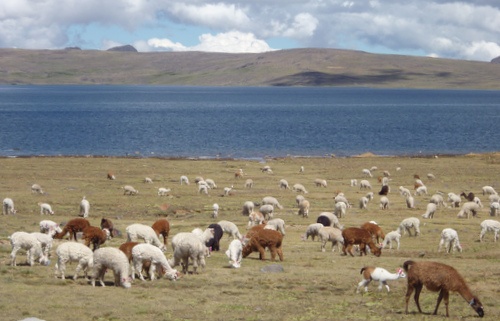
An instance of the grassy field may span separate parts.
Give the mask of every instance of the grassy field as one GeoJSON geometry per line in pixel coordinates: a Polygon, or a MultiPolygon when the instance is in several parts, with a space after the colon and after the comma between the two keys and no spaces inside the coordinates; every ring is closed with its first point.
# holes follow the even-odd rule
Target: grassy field
{"type": "MultiPolygon", "coordinates": [[[[0,198],[14,198],[17,211],[16,216],[0,216],[0,307],[2,320],[18,320],[31,316],[47,320],[365,320],[435,320],[444,318],[444,303],[436,316],[429,315],[435,307],[437,294],[424,290],[420,301],[425,314],[419,314],[412,298],[409,315],[404,314],[405,279],[391,282],[391,293],[377,291],[377,284],[371,284],[368,294],[356,294],[355,289],[361,278],[359,271],[364,265],[375,265],[394,271],[408,259],[439,261],[453,266],[464,276],[472,290],[483,301],[486,320],[498,319],[500,243],[493,243],[493,234],[487,234],[483,244],[478,241],[481,221],[488,218],[488,199],[480,193],[482,185],[490,185],[499,190],[500,157],[494,154],[431,158],[298,158],[268,159],[265,164],[272,167],[274,174],[261,173],[262,162],[243,160],[177,160],[146,158],[1,158],[0,163],[0,198]],[[54,278],[55,244],[50,266],[9,266],[11,247],[7,237],[16,231],[37,232],[39,221],[47,218],[61,223],[77,216],[79,203],[84,194],[91,204],[90,223],[98,225],[102,217],[111,218],[122,233],[130,223],[151,224],[160,217],[166,217],[171,222],[171,236],[218,221],[210,218],[212,203],[220,204],[219,219],[234,221],[243,233],[246,229],[247,218],[241,215],[241,207],[246,200],[259,202],[265,195],[275,196],[285,206],[275,214],[287,222],[284,248],[283,273],[263,273],[260,268],[277,262],[259,261],[257,252],[243,260],[241,269],[230,269],[224,252],[230,241],[225,235],[220,250],[207,259],[207,267],[197,275],[185,275],[174,283],[165,279],[143,282],[136,279],[129,290],[112,286],[113,277],[108,273],[105,280],[109,286],[92,288],[84,278],[63,280],[54,278]],[[380,258],[372,255],[360,257],[341,256],[338,251],[321,252],[319,242],[300,240],[308,224],[314,223],[320,211],[333,211],[333,197],[336,191],[343,191],[353,205],[341,222],[345,227],[356,226],[373,219],[387,232],[395,230],[403,218],[423,215],[431,193],[473,191],[485,205],[478,218],[456,219],[457,209],[439,208],[433,220],[421,220],[421,237],[403,236],[400,251],[384,249],[380,258]],[[373,178],[368,178],[377,193],[380,187],[376,178],[386,169],[391,173],[390,210],[380,210],[378,194],[365,211],[357,208],[358,199],[367,192],[350,186],[350,179],[363,179],[362,168],[378,167],[373,178]],[[279,189],[278,183],[284,177],[290,184],[301,183],[308,189],[307,199],[311,202],[310,218],[298,217],[294,191],[279,189]],[[396,190],[401,185],[412,189],[415,174],[419,174],[427,185],[430,195],[416,197],[416,209],[407,209],[403,198],[396,190]],[[449,254],[437,252],[441,229],[451,227],[458,231],[464,252],[449,254]],[[206,195],[198,195],[195,184],[181,186],[178,179],[185,174],[193,181],[196,176],[214,179],[219,187],[206,195]],[[244,179],[235,179],[234,172],[240,168],[256,183],[252,189],[244,189],[244,179]],[[51,203],[56,215],[41,218],[37,202],[51,203]],[[128,184],[139,190],[138,196],[124,196],[121,187],[128,184]],[[43,196],[31,194],[30,188],[33,183],[39,183],[46,192],[43,196]],[[171,196],[159,197],[156,190],[160,187],[172,188],[171,196]],[[314,178],[327,179],[328,188],[314,187],[314,178]],[[223,187],[234,185],[234,194],[225,197],[221,196],[223,187]],[[106,180],[108,170],[116,174],[116,181],[106,180]],[[146,175],[154,180],[153,184],[142,183],[146,175]],[[426,179],[428,173],[435,174],[436,180],[426,179]],[[304,165],[305,171],[299,174],[299,167],[304,165]]],[[[450,295],[450,313],[452,319],[470,320],[478,316],[457,293],[450,295]]],[[[105,246],[117,247],[126,240],[126,235],[109,240],[105,246]]],[[[25,263],[25,252],[19,251],[17,263],[25,263]]],[[[67,266],[67,275],[72,276],[76,264],[67,266]]],[[[170,246],[165,256],[172,257],[170,246]]]]}

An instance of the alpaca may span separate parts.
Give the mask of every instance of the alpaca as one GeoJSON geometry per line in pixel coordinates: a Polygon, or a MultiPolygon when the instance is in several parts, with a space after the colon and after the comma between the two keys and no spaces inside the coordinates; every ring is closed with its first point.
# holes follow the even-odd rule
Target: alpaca
{"type": "Polygon", "coordinates": [[[359,282],[355,293],[359,293],[360,289],[364,286],[365,292],[368,292],[368,285],[372,280],[379,281],[378,291],[381,291],[384,285],[389,293],[390,289],[387,283],[388,280],[396,280],[400,278],[404,278],[407,276],[402,269],[398,268],[396,273],[391,273],[384,269],[379,267],[367,266],[362,268],[360,272],[363,276],[363,281],[359,282]]]}
{"type": "Polygon", "coordinates": [[[383,231],[378,224],[376,224],[371,222],[367,222],[363,224],[362,223],[361,228],[367,230],[371,235],[373,239],[376,239],[377,243],[380,243],[380,237],[383,241],[385,237],[385,235],[383,231]]]}
{"type": "Polygon", "coordinates": [[[167,245],[169,232],[170,230],[170,225],[167,219],[159,219],[153,223],[152,228],[156,233],[159,238],[160,234],[163,238],[163,242],[165,246],[167,245]]]}
{"type": "Polygon", "coordinates": [[[268,229],[263,229],[257,231],[250,239],[248,243],[244,246],[242,250],[243,259],[253,252],[258,251],[260,260],[265,260],[265,250],[266,246],[270,250],[272,259],[274,262],[277,253],[281,262],[283,260],[282,243],[283,237],[281,233],[277,231],[268,229]]]}
{"type": "Polygon", "coordinates": [[[381,255],[381,249],[374,244],[371,234],[367,230],[359,228],[351,227],[352,228],[347,228],[342,231],[342,235],[344,239],[343,252],[346,256],[348,251],[351,256],[355,256],[352,252],[352,247],[358,243],[360,247],[360,255],[366,254],[366,245],[368,245],[373,254],[378,257],[381,255]]]}
{"type": "Polygon", "coordinates": [[[77,238],[77,233],[79,232],[83,232],[84,229],[90,226],[90,222],[87,220],[83,218],[76,218],[67,222],[67,223],[63,228],[62,232],[54,234],[53,238],[56,239],[61,239],[68,233],[70,234],[69,237],[70,240],[74,239],[76,242],[77,238]]]}
{"type": "Polygon", "coordinates": [[[436,262],[431,262],[427,261],[421,262],[408,261],[404,262],[403,268],[407,274],[407,279],[408,283],[405,301],[406,302],[405,313],[408,314],[408,304],[411,295],[415,289],[414,299],[419,312],[422,313],[419,301],[420,293],[424,285],[428,290],[436,292],[439,291],[436,307],[433,314],[436,315],[442,299],[444,299],[446,310],[446,317],[449,317],[448,304],[449,306],[449,291],[458,292],[475,311],[481,317],[485,316],[482,304],[478,298],[472,294],[463,277],[451,266],[436,262]]]}

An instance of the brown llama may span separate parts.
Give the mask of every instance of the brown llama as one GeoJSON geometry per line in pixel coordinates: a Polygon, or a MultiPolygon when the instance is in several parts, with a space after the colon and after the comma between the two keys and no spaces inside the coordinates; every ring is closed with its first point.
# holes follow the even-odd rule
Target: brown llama
{"type": "Polygon", "coordinates": [[[366,230],[371,234],[372,238],[376,239],[377,243],[380,243],[380,237],[382,240],[383,241],[385,237],[385,234],[379,225],[371,222],[367,222],[362,225],[361,224],[361,228],[366,230]]]}
{"type": "Polygon", "coordinates": [[[71,234],[69,236],[69,240],[70,240],[74,239],[76,242],[77,238],[77,233],[79,232],[83,232],[84,229],[90,226],[90,225],[89,221],[83,218],[76,218],[67,222],[67,224],[65,225],[60,233],[56,233],[53,237],[55,239],[62,239],[67,233],[71,234]]]}
{"type": "Polygon", "coordinates": [[[280,261],[283,261],[282,242],[283,237],[281,233],[277,231],[268,229],[263,229],[256,232],[242,249],[242,255],[244,259],[246,257],[253,252],[259,252],[259,256],[260,260],[265,260],[265,247],[269,248],[273,262],[276,258],[276,254],[278,254],[280,261]]]}
{"type": "Polygon", "coordinates": [[[407,288],[405,313],[408,314],[408,303],[413,290],[415,290],[414,300],[420,313],[422,312],[419,302],[420,293],[424,285],[430,291],[439,292],[436,306],[433,314],[436,316],[441,300],[444,299],[446,310],[446,317],[449,317],[448,304],[449,306],[449,291],[457,292],[464,298],[480,317],[484,317],[484,312],[482,304],[478,298],[472,294],[463,277],[452,267],[448,265],[436,262],[430,262],[426,261],[420,262],[409,261],[404,262],[403,267],[407,274],[407,279],[408,283],[407,288]]]}
{"type": "Polygon", "coordinates": [[[83,229],[83,233],[82,240],[83,240],[85,245],[89,247],[91,243],[93,246],[93,251],[94,251],[100,247],[100,245],[105,244],[106,240],[110,238],[110,231],[107,229],[103,229],[103,230],[98,227],[92,226],[90,226],[83,229]]]}
{"type": "Polygon", "coordinates": [[[170,229],[170,226],[168,220],[164,219],[159,219],[153,223],[152,228],[156,233],[158,237],[162,234],[163,240],[165,245],[167,245],[167,241],[170,229]]]}
{"type": "Polygon", "coordinates": [[[373,241],[371,234],[367,230],[360,228],[350,227],[352,228],[347,228],[342,231],[342,235],[344,239],[343,252],[346,256],[348,251],[351,256],[355,256],[352,251],[352,247],[357,244],[360,248],[360,257],[364,254],[367,255],[366,250],[366,245],[368,245],[371,251],[374,255],[378,257],[381,255],[381,251],[380,247],[377,247],[373,241]]]}

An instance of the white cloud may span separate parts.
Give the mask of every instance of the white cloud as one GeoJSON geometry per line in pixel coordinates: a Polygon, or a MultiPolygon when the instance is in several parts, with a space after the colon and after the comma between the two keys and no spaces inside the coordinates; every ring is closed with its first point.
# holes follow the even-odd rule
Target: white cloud
{"type": "Polygon", "coordinates": [[[174,4],[168,9],[175,17],[175,18],[185,23],[192,23],[194,24],[212,28],[220,28],[224,30],[230,30],[234,28],[241,28],[249,24],[250,20],[243,9],[239,8],[233,4],[227,4],[220,2],[215,4],[189,5],[183,2],[174,4]]]}
{"type": "Polygon", "coordinates": [[[155,38],[147,40],[147,47],[143,43],[139,43],[140,48],[136,47],[139,51],[153,51],[157,50],[172,51],[194,51],[217,52],[240,53],[256,53],[270,51],[274,50],[264,41],[257,39],[252,33],[243,33],[235,31],[224,33],[220,33],[215,35],[209,34],[204,34],[199,37],[199,44],[189,47],[175,41],[175,43],[168,39],[161,39],[155,38]]]}
{"type": "Polygon", "coordinates": [[[312,15],[308,13],[300,13],[295,16],[293,22],[289,28],[284,31],[282,35],[286,37],[297,38],[302,38],[309,37],[313,35],[316,29],[319,22],[317,18],[312,15]]]}

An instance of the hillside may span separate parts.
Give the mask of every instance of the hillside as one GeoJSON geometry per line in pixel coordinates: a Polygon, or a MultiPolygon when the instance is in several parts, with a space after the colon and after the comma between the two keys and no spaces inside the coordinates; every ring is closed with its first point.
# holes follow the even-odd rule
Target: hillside
{"type": "Polygon", "coordinates": [[[0,84],[131,84],[164,85],[229,86],[352,86],[418,88],[491,89],[500,89],[500,64],[481,62],[409,56],[373,54],[357,51],[330,49],[294,49],[255,54],[239,54],[192,52],[157,52],[151,53],[79,50],[44,50],[0,49],[0,84]]]}

